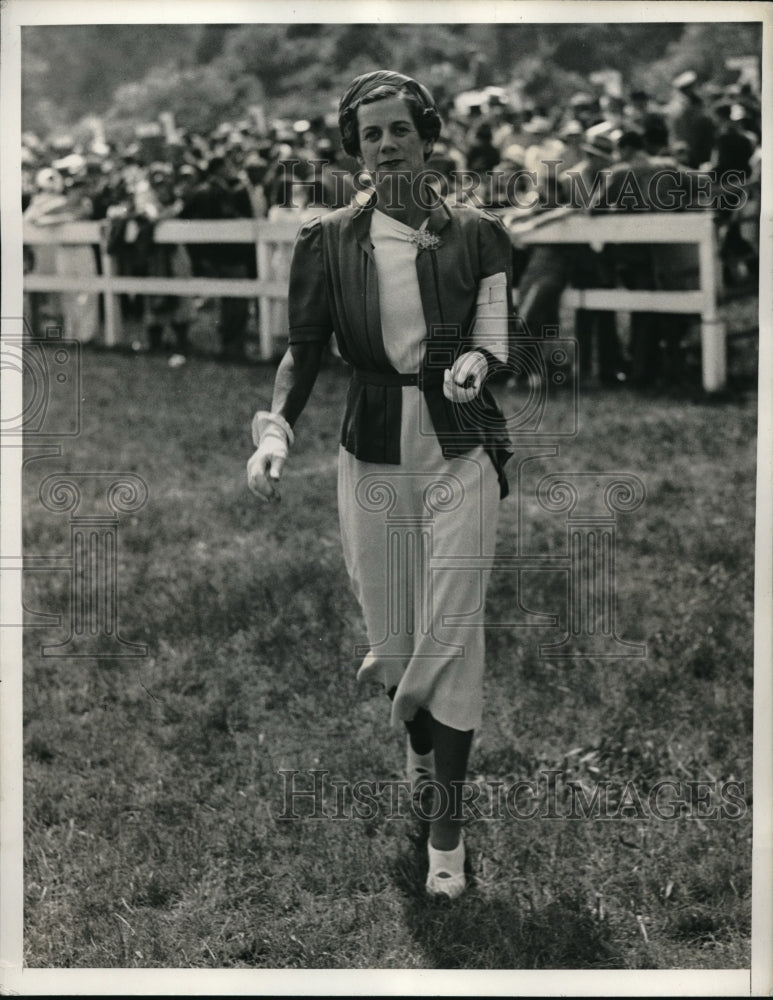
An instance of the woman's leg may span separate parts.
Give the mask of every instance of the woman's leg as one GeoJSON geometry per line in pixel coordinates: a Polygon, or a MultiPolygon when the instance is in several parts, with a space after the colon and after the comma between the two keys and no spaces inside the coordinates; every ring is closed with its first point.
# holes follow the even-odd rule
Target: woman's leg
{"type": "MultiPolygon", "coordinates": [[[[429,712],[420,707],[413,719],[404,723],[410,740],[411,746],[417,755],[428,755],[433,748],[432,727],[432,718],[429,712]]],[[[394,693],[393,689],[392,698],[394,693]]]]}
{"type": "Polygon", "coordinates": [[[434,849],[445,851],[453,850],[458,844],[461,836],[462,820],[457,804],[461,799],[461,784],[466,779],[468,759],[474,730],[462,731],[446,726],[430,716],[430,726],[435,762],[435,779],[443,788],[442,804],[446,807],[441,815],[431,823],[430,843],[434,849]]]}
{"type": "MultiPolygon", "coordinates": [[[[414,791],[425,778],[434,778],[434,763],[431,726],[432,718],[429,712],[423,708],[419,708],[413,719],[403,721],[408,737],[408,752],[406,764],[406,775],[412,783],[414,791]]],[[[397,689],[395,685],[388,692],[388,696],[392,702],[397,689]]]]}

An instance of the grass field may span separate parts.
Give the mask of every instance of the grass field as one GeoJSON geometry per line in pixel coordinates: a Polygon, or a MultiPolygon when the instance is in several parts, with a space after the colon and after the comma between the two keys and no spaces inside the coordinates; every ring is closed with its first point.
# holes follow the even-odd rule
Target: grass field
{"type": "MultiPolygon", "coordinates": [[[[148,484],[148,505],[121,518],[119,533],[120,630],[125,639],[148,644],[146,658],[43,658],[39,646],[64,639],[63,629],[28,629],[25,638],[25,960],[29,967],[456,968],[743,968],[750,962],[752,663],[756,408],[752,338],[731,345],[731,392],[707,401],[693,385],[674,392],[590,391],[581,395],[580,432],[552,458],[532,462],[522,498],[524,551],[551,554],[564,544],[566,521],[534,503],[534,477],[562,470],[636,473],[646,485],[646,503],[617,522],[618,630],[624,639],[648,645],[644,659],[544,659],[537,649],[561,630],[506,628],[489,633],[485,720],[472,748],[471,777],[481,782],[535,780],[540,813],[549,808],[542,777],[552,771],[559,814],[564,812],[573,781],[588,794],[605,782],[646,793],[657,781],[745,783],[739,815],[712,819],[709,803],[671,820],[630,810],[617,818],[481,818],[467,827],[472,888],[453,905],[424,899],[426,829],[416,816],[282,820],[283,768],[327,773],[325,810],[335,810],[334,782],[400,778],[404,742],[388,728],[387,700],[375,690],[356,686],[354,648],[364,633],[342,562],[336,516],[334,463],[345,376],[335,364],[325,369],[301,421],[279,508],[259,506],[244,485],[251,414],[270,398],[271,367],[227,366],[199,356],[177,371],[148,356],[84,351],[82,431],[57,458],[41,458],[26,465],[24,538],[27,554],[68,554],[68,515],[50,513],[37,500],[40,482],[55,471],[132,471],[148,484]]],[[[68,615],[70,586],[68,571],[28,573],[25,601],[30,610],[68,615]]],[[[524,599],[530,609],[560,612],[563,582],[554,572],[527,574],[524,599]]],[[[490,590],[491,619],[506,618],[513,606],[512,578],[497,571],[490,590]]],[[[499,552],[514,552],[518,497],[503,506],[499,552]]],[[[568,410],[568,393],[551,404],[568,410]]]]}

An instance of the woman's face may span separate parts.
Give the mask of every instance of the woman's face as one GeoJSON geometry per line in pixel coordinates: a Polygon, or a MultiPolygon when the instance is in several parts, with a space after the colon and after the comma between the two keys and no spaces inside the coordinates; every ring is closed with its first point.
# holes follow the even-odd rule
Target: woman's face
{"type": "Polygon", "coordinates": [[[422,139],[413,121],[409,106],[397,95],[360,106],[358,112],[360,151],[359,162],[374,177],[394,173],[419,173],[424,167],[425,155],[431,152],[433,145],[432,141],[422,139]]]}

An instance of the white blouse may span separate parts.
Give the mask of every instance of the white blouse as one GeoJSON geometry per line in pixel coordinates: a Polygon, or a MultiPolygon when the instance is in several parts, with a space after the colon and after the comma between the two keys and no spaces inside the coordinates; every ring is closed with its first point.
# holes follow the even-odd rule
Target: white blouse
{"type": "MultiPolygon", "coordinates": [[[[414,373],[420,370],[426,336],[426,325],[420,294],[416,265],[417,246],[411,240],[415,230],[377,209],[372,214],[370,234],[377,268],[380,315],[385,351],[392,366],[400,373],[414,373]]],[[[428,223],[426,218],[421,229],[428,223]]]]}

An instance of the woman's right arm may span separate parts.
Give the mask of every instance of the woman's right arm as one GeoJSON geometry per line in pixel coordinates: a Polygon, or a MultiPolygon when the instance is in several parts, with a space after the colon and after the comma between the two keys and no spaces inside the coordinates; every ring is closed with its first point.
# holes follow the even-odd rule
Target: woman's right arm
{"type": "Polygon", "coordinates": [[[291,345],[287,350],[281,360],[276,373],[271,407],[272,413],[279,414],[293,427],[306,404],[319,372],[325,346],[317,342],[308,342],[291,345]]]}
{"type": "Polygon", "coordinates": [[[271,412],[259,411],[253,419],[252,428],[253,440],[257,448],[247,464],[248,486],[253,493],[264,501],[278,502],[280,498],[277,488],[290,447],[295,442],[292,426],[300,415],[308,399],[319,372],[324,346],[318,343],[301,343],[289,347],[282,359],[276,372],[271,412]]]}
{"type": "Polygon", "coordinates": [[[304,409],[318,374],[324,352],[332,330],[332,320],[328,304],[324,273],[320,221],[316,219],[302,227],[296,241],[290,275],[289,305],[290,345],[279,365],[275,378],[271,411],[259,411],[252,420],[253,441],[258,449],[248,461],[248,486],[262,500],[277,501],[279,497],[276,488],[294,438],[293,426],[304,409]]]}

